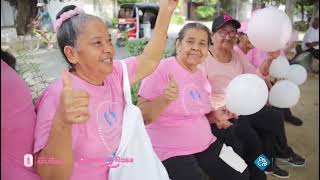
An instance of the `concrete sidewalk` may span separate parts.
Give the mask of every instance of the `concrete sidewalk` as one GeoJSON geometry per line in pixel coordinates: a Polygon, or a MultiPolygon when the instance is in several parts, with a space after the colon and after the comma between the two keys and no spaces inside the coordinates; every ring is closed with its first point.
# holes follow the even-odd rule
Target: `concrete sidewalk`
{"type": "MultiPolygon", "coordinates": [[[[302,156],[306,158],[306,165],[303,167],[291,167],[282,163],[279,164],[281,168],[287,170],[290,174],[290,180],[319,180],[319,75],[309,74],[307,81],[303,85],[299,86],[301,94],[300,99],[297,105],[291,108],[294,115],[300,118],[304,121],[303,125],[299,127],[286,123],[285,124],[286,132],[289,145],[293,148],[295,152],[302,156]]],[[[268,175],[268,180],[278,180],[280,179],[273,176],[268,175]]]]}

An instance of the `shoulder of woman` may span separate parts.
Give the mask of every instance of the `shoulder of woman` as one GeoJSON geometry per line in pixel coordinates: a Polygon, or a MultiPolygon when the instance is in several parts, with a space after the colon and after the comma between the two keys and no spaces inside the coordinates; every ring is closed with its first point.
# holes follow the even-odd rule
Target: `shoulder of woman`
{"type": "Polygon", "coordinates": [[[41,94],[36,100],[35,105],[36,109],[38,109],[41,104],[45,101],[49,99],[47,98],[54,99],[58,99],[62,90],[62,81],[61,79],[57,79],[46,88],[44,90],[41,94]]]}

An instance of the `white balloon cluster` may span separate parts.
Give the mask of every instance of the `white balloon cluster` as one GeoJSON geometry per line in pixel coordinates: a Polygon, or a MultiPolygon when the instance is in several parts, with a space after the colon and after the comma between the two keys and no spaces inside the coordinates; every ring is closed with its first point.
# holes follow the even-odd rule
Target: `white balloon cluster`
{"type": "Polygon", "coordinates": [[[305,82],[307,78],[307,72],[303,66],[295,64],[291,66],[285,56],[280,56],[274,60],[271,65],[269,71],[271,76],[277,78],[283,79],[283,80],[276,82],[274,86],[271,89],[269,95],[269,103],[275,107],[284,108],[288,108],[292,107],[298,103],[300,96],[300,91],[298,86],[305,82]]]}
{"type": "MultiPolygon", "coordinates": [[[[276,107],[283,108],[288,108],[294,106],[299,101],[300,95],[300,91],[298,85],[301,85],[307,79],[307,72],[301,65],[290,65],[285,56],[280,56],[272,61],[269,71],[271,76],[275,78],[285,79],[280,81],[279,81],[273,86],[269,92],[266,84],[262,78],[252,74],[243,74],[236,77],[230,82],[226,90],[226,96],[225,100],[227,109],[231,112],[240,115],[248,115],[256,113],[263,108],[268,100],[269,99],[270,104],[276,107]]],[[[292,30],[292,25],[288,16],[282,11],[275,8],[263,8],[265,9],[258,10],[251,18],[248,24],[248,36],[249,40],[255,47],[267,52],[277,51],[284,48],[287,43],[290,39],[292,30]]]]}
{"type": "MultiPolygon", "coordinates": [[[[307,78],[307,73],[305,69],[300,65],[290,65],[288,72],[279,71],[279,74],[286,74],[285,77],[282,76],[278,78],[284,78],[283,80],[276,82],[269,92],[266,84],[264,80],[258,76],[253,74],[242,74],[235,77],[229,84],[226,90],[226,98],[225,96],[226,108],[231,112],[240,115],[248,115],[253,114],[257,112],[263,108],[266,104],[268,100],[270,104],[276,107],[283,108],[288,108],[292,107],[298,103],[300,96],[300,91],[298,85],[302,84],[307,78]]],[[[284,64],[286,63],[277,63],[275,69],[280,69],[282,68],[276,67],[284,64]]]]}

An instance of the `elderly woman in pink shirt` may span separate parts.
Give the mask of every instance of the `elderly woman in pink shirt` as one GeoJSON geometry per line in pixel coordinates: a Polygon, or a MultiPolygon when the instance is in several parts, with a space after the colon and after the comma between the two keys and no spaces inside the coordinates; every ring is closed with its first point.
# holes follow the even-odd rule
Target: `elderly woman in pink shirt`
{"type": "MultiPolygon", "coordinates": [[[[123,93],[123,70],[120,61],[114,61],[115,51],[108,28],[100,18],[86,13],[74,5],[67,5],[57,15],[55,26],[57,33],[57,38],[60,49],[71,69],[67,72],[61,78],[50,85],[38,100],[36,105],[37,111],[37,120],[35,130],[35,137],[34,152],[38,158],[55,159],[60,164],[36,164],[36,170],[42,179],[59,180],[107,180],[110,171],[106,161],[113,157],[119,145],[121,139],[123,116],[125,101],[123,93]]],[[[178,1],[174,0],[160,0],[160,9],[154,32],[152,37],[141,55],[125,59],[130,83],[134,84],[153,72],[158,65],[165,48],[167,31],[171,17],[178,1]]]]}
{"type": "Polygon", "coordinates": [[[223,108],[213,109],[210,102],[211,86],[204,73],[196,67],[208,56],[208,46],[210,42],[210,30],[205,26],[198,23],[191,23],[184,26],[179,33],[176,43],[176,56],[170,57],[162,61],[155,72],[143,80],[139,92],[139,106],[142,111],[149,135],[155,151],[162,161],[168,172],[170,178],[174,180],[207,180],[206,173],[211,179],[220,180],[248,180],[248,169],[241,173],[234,169],[219,158],[219,154],[224,144],[212,134],[209,121],[214,124],[217,119],[222,121],[235,117],[223,108]]]}
{"type": "MultiPolygon", "coordinates": [[[[228,85],[232,79],[239,75],[246,73],[250,73],[257,74],[263,78],[267,77],[270,65],[273,59],[279,55],[279,52],[275,52],[271,53],[267,60],[257,69],[241,54],[233,48],[237,41],[237,30],[241,26],[239,22],[228,15],[221,15],[214,19],[212,27],[212,45],[209,49],[210,54],[199,68],[201,68],[206,75],[211,85],[211,100],[213,108],[217,109],[225,106],[225,92],[228,85]]],[[[236,119],[218,122],[212,126],[213,133],[222,139],[228,144],[236,146],[242,146],[244,154],[243,158],[247,161],[250,171],[250,179],[255,180],[266,179],[264,172],[257,169],[253,162],[259,155],[263,153],[271,160],[274,156],[272,152],[273,148],[272,143],[273,138],[280,133],[280,128],[283,127],[283,123],[281,113],[269,107],[264,107],[263,109],[253,115],[245,116],[240,116],[236,119]]],[[[278,174],[276,176],[289,177],[288,173],[272,165],[266,169],[266,173],[278,174]]]]}

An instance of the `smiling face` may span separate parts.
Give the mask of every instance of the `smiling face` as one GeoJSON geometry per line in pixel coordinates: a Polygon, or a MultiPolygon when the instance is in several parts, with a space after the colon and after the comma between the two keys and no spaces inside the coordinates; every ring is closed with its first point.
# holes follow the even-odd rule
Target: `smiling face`
{"type": "Polygon", "coordinates": [[[81,74],[83,76],[87,79],[104,80],[106,76],[112,72],[113,66],[113,59],[115,52],[115,50],[112,44],[110,35],[106,26],[101,20],[93,20],[87,22],[81,27],[81,31],[77,39],[76,44],[72,51],[73,55],[71,59],[68,58],[71,63],[74,64],[74,68],[77,74],[81,74]]]}
{"type": "Polygon", "coordinates": [[[197,28],[193,28],[186,31],[183,38],[182,39],[177,41],[176,45],[177,55],[177,59],[184,64],[187,68],[191,70],[199,64],[203,62],[203,60],[207,57],[208,53],[208,43],[209,39],[208,34],[205,30],[197,28]]]}
{"type": "Polygon", "coordinates": [[[230,23],[227,23],[224,25],[218,30],[212,34],[212,42],[214,45],[215,46],[220,46],[218,47],[227,50],[231,50],[235,44],[237,39],[237,32],[234,26],[230,23]]]}

